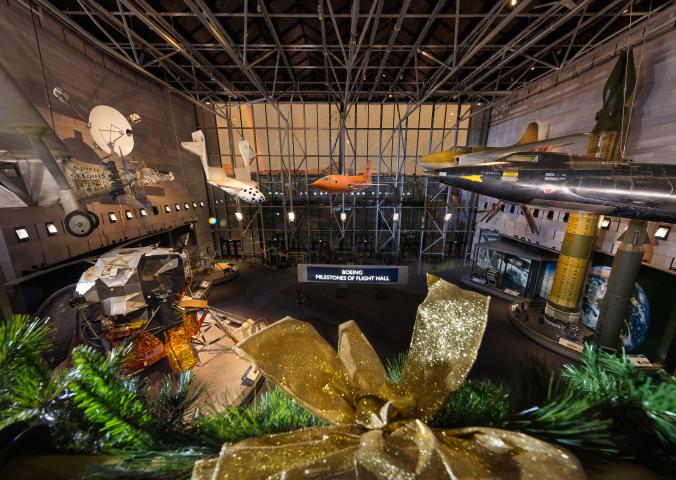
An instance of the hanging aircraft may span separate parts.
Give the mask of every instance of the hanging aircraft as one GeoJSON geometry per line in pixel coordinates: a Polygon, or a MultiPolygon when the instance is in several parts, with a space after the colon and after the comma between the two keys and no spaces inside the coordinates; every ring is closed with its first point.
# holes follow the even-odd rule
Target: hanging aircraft
{"type": "Polygon", "coordinates": [[[370,164],[370,160],[367,160],[366,168],[363,174],[359,175],[329,175],[321,178],[313,182],[314,186],[322,190],[332,194],[345,193],[350,193],[359,191],[374,185],[371,183],[370,164]]]}
{"type": "Polygon", "coordinates": [[[456,166],[460,164],[467,165],[488,162],[519,151],[541,151],[546,152],[556,148],[576,143],[586,138],[588,134],[574,134],[538,141],[539,130],[537,122],[530,122],[518,142],[510,146],[498,147],[483,147],[475,146],[455,147],[450,150],[423,155],[418,162],[423,168],[431,170],[456,166]]]}
{"type": "Polygon", "coordinates": [[[676,223],[676,165],[639,163],[624,161],[615,162],[587,156],[560,153],[520,152],[505,157],[497,161],[476,165],[450,167],[425,173],[448,185],[472,192],[519,204],[581,211],[625,218],[676,223]]]}
{"type": "Polygon", "coordinates": [[[192,133],[192,142],[181,142],[181,146],[186,150],[200,157],[207,182],[212,185],[219,187],[229,194],[240,200],[256,205],[262,204],[266,199],[262,192],[258,190],[256,182],[251,180],[249,166],[249,162],[255,153],[251,149],[247,141],[243,139],[240,143],[239,148],[244,160],[244,166],[241,168],[235,168],[235,178],[228,177],[224,169],[217,167],[211,167],[208,163],[206,145],[204,135],[200,129],[192,133]]]}
{"type": "MultiPolygon", "coordinates": [[[[85,162],[72,158],[70,151],[23,92],[4,67],[0,64],[0,88],[3,94],[3,102],[0,111],[0,205],[5,208],[61,205],[66,214],[64,224],[66,232],[77,237],[87,237],[99,224],[98,216],[87,210],[85,202],[106,197],[113,199],[126,193],[125,188],[135,184],[144,185],[162,183],[174,180],[171,172],[164,173],[142,165],[137,169],[118,168],[115,162],[111,160],[100,163],[85,162]]],[[[121,135],[128,143],[132,132],[125,130],[121,135]]],[[[80,147],[88,147],[80,142],[80,147]]]]}

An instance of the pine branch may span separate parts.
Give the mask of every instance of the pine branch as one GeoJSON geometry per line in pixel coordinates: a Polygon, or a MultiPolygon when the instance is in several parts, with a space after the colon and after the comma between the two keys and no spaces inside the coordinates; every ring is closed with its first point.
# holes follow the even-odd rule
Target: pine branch
{"type": "Polygon", "coordinates": [[[263,395],[259,402],[247,408],[230,407],[220,412],[213,412],[199,416],[194,420],[204,445],[219,446],[226,442],[232,442],[251,437],[255,437],[267,434],[286,432],[312,426],[325,425],[324,421],[311,414],[296,401],[280,389],[274,388],[263,395]]]}
{"type": "Polygon", "coordinates": [[[0,408],[1,415],[0,426],[19,419],[30,419],[36,415],[45,398],[44,393],[49,382],[48,367],[41,355],[49,348],[49,339],[50,327],[46,321],[25,315],[15,315],[9,321],[0,323],[0,408]]]}
{"type": "Polygon", "coordinates": [[[194,372],[189,371],[176,375],[165,375],[161,383],[158,395],[154,398],[146,391],[152,415],[161,423],[160,429],[167,434],[165,443],[175,443],[181,441],[189,441],[194,439],[194,426],[190,424],[190,418],[194,415],[197,403],[206,391],[206,387],[194,385],[194,372]]]}
{"type": "Polygon", "coordinates": [[[494,383],[488,380],[475,380],[471,379],[466,381],[459,390],[451,395],[443,409],[437,414],[430,424],[434,427],[445,428],[458,428],[470,426],[484,426],[501,427],[511,413],[510,392],[506,385],[494,383]]]}
{"type": "Polygon", "coordinates": [[[387,358],[385,366],[390,380],[397,382],[400,380],[404,367],[406,359],[407,352],[400,352],[400,353],[391,358],[387,358]]]}
{"type": "Polygon", "coordinates": [[[123,378],[122,365],[127,352],[116,348],[107,357],[90,348],[82,346],[73,351],[74,368],[69,372],[67,387],[73,394],[74,403],[82,412],[85,418],[97,426],[99,431],[106,436],[102,439],[104,448],[148,449],[157,445],[158,422],[148,407],[139,391],[138,380],[123,378]]]}

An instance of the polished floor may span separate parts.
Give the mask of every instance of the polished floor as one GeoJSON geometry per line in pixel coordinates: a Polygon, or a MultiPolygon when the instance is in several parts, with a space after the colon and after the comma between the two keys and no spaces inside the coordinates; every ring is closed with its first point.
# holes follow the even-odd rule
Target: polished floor
{"type": "MultiPolygon", "coordinates": [[[[305,305],[296,306],[296,269],[278,270],[259,265],[241,264],[239,278],[225,284],[215,286],[209,297],[210,304],[232,314],[247,318],[258,319],[263,318],[271,323],[288,315],[312,323],[325,338],[335,346],[337,341],[337,326],[348,319],[357,322],[383,361],[399,352],[406,350],[410,341],[417,306],[426,294],[424,271],[418,272],[416,267],[410,267],[408,286],[379,287],[368,285],[349,286],[346,298],[339,298],[337,285],[312,283],[304,285],[305,305]]],[[[493,297],[490,305],[488,326],[476,361],[470,375],[474,378],[489,378],[493,380],[509,380],[518,362],[528,354],[539,357],[556,368],[569,360],[541,347],[515,329],[507,316],[508,302],[493,297]]],[[[448,281],[460,284],[461,268],[435,272],[448,281]]]]}

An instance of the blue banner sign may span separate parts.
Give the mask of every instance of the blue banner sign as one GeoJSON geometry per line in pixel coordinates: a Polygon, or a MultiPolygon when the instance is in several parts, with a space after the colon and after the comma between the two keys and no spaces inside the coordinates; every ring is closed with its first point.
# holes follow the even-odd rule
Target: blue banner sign
{"type": "Polygon", "coordinates": [[[335,283],[358,284],[406,284],[408,275],[408,267],[404,266],[377,266],[371,265],[367,266],[355,265],[318,265],[298,264],[298,282],[316,282],[335,283]]]}

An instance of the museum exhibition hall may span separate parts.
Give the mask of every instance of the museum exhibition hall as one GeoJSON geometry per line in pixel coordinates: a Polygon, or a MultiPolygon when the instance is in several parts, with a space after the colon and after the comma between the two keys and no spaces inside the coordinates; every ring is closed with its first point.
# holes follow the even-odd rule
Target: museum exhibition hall
{"type": "Polygon", "coordinates": [[[130,479],[605,480],[676,478],[676,230],[676,108],[676,0],[0,0],[0,479],[130,479]]]}

